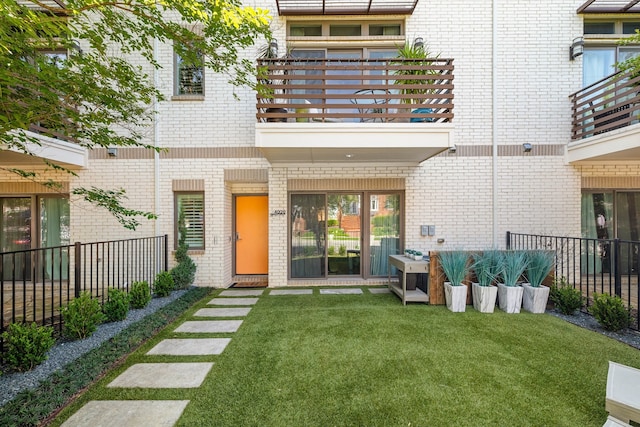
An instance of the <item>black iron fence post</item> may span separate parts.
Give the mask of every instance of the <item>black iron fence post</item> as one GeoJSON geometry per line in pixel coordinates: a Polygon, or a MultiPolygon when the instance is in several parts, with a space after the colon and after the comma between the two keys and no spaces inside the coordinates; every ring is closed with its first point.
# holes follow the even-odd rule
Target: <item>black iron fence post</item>
{"type": "Polygon", "coordinates": [[[506,233],[506,249],[509,250],[511,249],[511,233],[512,232],[508,231],[506,233]]]}
{"type": "Polygon", "coordinates": [[[76,242],[75,245],[74,268],[74,281],[75,279],[74,288],[74,295],[77,299],[80,295],[81,291],[81,278],[82,274],[81,267],[82,250],[82,245],[80,242],[76,242]]]}
{"type": "Polygon", "coordinates": [[[168,234],[165,234],[164,237],[164,271],[168,271],[168,252],[169,254],[168,245],[168,234]]]}
{"type": "Polygon", "coordinates": [[[614,268],[614,283],[615,295],[622,298],[622,282],[621,259],[621,248],[620,239],[615,238],[613,243],[614,249],[613,248],[614,268]]]}

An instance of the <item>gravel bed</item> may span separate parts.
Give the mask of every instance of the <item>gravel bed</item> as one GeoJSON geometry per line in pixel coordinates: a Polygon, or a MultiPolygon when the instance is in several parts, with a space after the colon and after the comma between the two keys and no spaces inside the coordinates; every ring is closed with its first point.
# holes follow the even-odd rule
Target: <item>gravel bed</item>
{"type": "Polygon", "coordinates": [[[76,341],[60,341],[49,351],[47,360],[33,370],[22,373],[5,373],[0,376],[0,406],[4,405],[22,391],[35,388],[44,380],[57,371],[61,371],[64,367],[116,335],[125,328],[151,314],[183,295],[187,290],[173,291],[169,296],[160,298],[153,298],[145,308],[129,310],[126,320],[100,324],[93,335],[85,339],[76,341]]]}
{"type": "Polygon", "coordinates": [[[560,318],[568,322],[593,331],[627,344],[637,349],[640,349],[640,333],[630,329],[617,333],[604,330],[598,323],[592,315],[579,311],[573,316],[563,314],[556,310],[548,310],[547,313],[560,318]]]}

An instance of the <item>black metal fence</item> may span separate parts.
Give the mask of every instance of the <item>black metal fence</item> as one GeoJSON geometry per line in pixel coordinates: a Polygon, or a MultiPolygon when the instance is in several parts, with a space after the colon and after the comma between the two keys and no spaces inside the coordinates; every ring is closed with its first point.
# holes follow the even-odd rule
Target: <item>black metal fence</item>
{"type": "Polygon", "coordinates": [[[60,308],[85,291],[104,302],[109,288],[127,289],[135,281],[146,281],[151,285],[160,271],[168,271],[168,235],[154,237],[87,243],[76,243],[72,245],[0,253],[0,308],[0,334],[10,323],[21,322],[34,322],[44,325],[51,325],[61,330],[60,308]]]}
{"type": "Polygon", "coordinates": [[[631,328],[640,331],[640,319],[638,315],[638,302],[640,298],[640,241],[630,241],[618,239],[604,239],[538,235],[507,232],[506,241],[507,249],[543,249],[554,250],[556,254],[555,276],[559,279],[563,277],[586,297],[586,309],[591,304],[594,293],[605,293],[620,297],[631,310],[634,320],[631,328]]]}

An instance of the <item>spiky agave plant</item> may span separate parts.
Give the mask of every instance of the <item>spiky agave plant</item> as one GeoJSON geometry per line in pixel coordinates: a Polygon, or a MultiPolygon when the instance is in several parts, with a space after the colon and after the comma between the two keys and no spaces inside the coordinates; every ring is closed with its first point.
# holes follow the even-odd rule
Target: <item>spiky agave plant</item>
{"type": "Polygon", "coordinates": [[[486,287],[491,286],[494,281],[501,275],[503,267],[503,256],[501,251],[495,250],[489,250],[473,254],[473,261],[472,268],[475,272],[476,277],[480,286],[486,287]]]}
{"type": "Polygon", "coordinates": [[[452,286],[460,286],[470,270],[470,265],[468,261],[468,253],[464,251],[447,251],[438,253],[438,258],[442,269],[445,275],[450,281],[452,286]]]}
{"type": "Polygon", "coordinates": [[[539,287],[550,272],[554,265],[555,259],[555,255],[553,251],[539,250],[527,251],[528,257],[528,263],[525,276],[532,287],[539,287]]]}
{"type": "Polygon", "coordinates": [[[528,262],[527,252],[523,251],[510,250],[512,251],[505,251],[503,257],[503,266],[502,277],[504,285],[512,287],[517,286],[517,282],[527,268],[528,262]]]}

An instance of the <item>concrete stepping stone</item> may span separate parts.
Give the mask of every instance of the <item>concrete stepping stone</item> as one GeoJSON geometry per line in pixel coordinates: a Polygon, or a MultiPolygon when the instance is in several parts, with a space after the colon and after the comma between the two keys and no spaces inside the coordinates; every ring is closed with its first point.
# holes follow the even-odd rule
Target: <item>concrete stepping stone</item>
{"type": "Polygon", "coordinates": [[[369,288],[369,292],[373,294],[386,294],[390,293],[390,292],[389,288],[369,288]]]}
{"type": "Polygon", "coordinates": [[[90,401],[61,425],[65,427],[84,427],[89,426],[96,427],[107,426],[130,427],[174,426],[189,402],[188,400],[159,400],[137,401],[123,401],[105,400],[103,401],[90,401]]]}
{"type": "Polygon", "coordinates": [[[112,388],[195,388],[200,386],[214,363],[140,363],[131,366],[111,382],[107,387],[112,388]]]}
{"type": "Polygon", "coordinates": [[[227,333],[236,332],[242,323],[242,320],[199,320],[195,321],[186,321],[173,331],[176,332],[199,333],[227,333]]]}
{"type": "Polygon", "coordinates": [[[329,295],[346,295],[363,294],[362,289],[358,288],[332,288],[328,289],[320,289],[320,294],[329,295]]]}
{"type": "Polygon", "coordinates": [[[270,295],[308,295],[313,294],[313,290],[311,289],[280,289],[276,290],[271,290],[269,294],[270,295]]]}
{"type": "Polygon", "coordinates": [[[258,302],[258,298],[214,298],[207,304],[212,305],[239,306],[253,305],[258,302]]]}
{"type": "Polygon", "coordinates": [[[260,296],[264,293],[264,289],[259,289],[257,290],[225,290],[220,293],[219,296],[232,297],[255,296],[260,296]]]}
{"type": "Polygon", "coordinates": [[[203,308],[198,310],[193,316],[200,317],[239,317],[246,316],[250,311],[252,307],[241,307],[237,308],[203,308]]]}
{"type": "Polygon", "coordinates": [[[166,339],[160,342],[147,353],[147,355],[218,355],[222,353],[231,340],[230,338],[197,338],[195,339],[166,339]]]}

